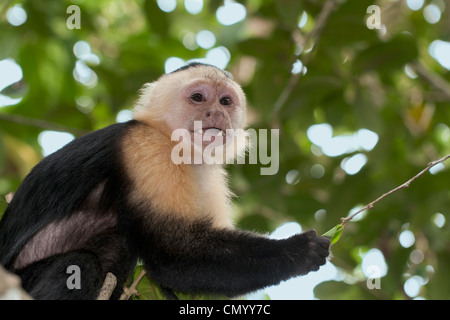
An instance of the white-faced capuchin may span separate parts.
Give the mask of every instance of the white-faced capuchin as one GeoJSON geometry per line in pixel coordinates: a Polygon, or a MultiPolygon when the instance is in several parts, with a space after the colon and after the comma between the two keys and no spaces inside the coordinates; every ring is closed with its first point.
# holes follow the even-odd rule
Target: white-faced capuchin
{"type": "Polygon", "coordinates": [[[228,131],[245,128],[246,98],[241,88],[227,72],[202,63],[191,63],[145,86],[135,108],[134,119],[125,123],[114,124],[76,139],[58,151],[48,156],[35,166],[19,187],[0,222],[0,263],[21,277],[24,289],[37,299],[95,299],[108,271],[117,277],[118,283],[111,298],[116,299],[120,296],[123,286],[140,258],[149,277],[170,293],[176,291],[194,294],[237,296],[316,270],[325,263],[329,252],[330,238],[319,236],[312,230],[278,241],[256,233],[234,229],[230,219],[230,195],[223,167],[219,164],[175,163],[171,157],[174,146],[181,142],[170,139],[174,130],[183,129],[189,133],[192,144],[192,157],[205,149],[217,139],[228,139],[228,131]],[[67,285],[71,265],[78,267],[81,273],[81,286],[74,288],[67,285]],[[200,120],[201,130],[194,127],[200,120]]]}

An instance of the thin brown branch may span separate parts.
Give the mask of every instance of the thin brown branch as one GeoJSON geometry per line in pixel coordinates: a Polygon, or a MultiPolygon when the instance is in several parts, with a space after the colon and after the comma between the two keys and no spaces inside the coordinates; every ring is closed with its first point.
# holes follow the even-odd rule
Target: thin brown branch
{"type": "Polygon", "coordinates": [[[418,76],[438,90],[442,93],[444,94],[448,101],[449,99],[450,101],[450,86],[448,82],[440,76],[424,67],[423,65],[418,62],[415,62],[411,64],[412,69],[416,72],[418,76]]]}
{"type": "Polygon", "coordinates": [[[32,118],[28,118],[20,115],[4,113],[0,113],[0,121],[6,121],[15,123],[23,125],[31,126],[47,130],[59,131],[64,132],[69,132],[79,136],[89,133],[89,131],[87,130],[70,127],[50,122],[45,120],[32,118]]]}
{"type": "Polygon", "coordinates": [[[143,268],[137,277],[133,282],[129,288],[124,288],[124,293],[121,295],[120,300],[128,300],[132,295],[137,293],[137,292],[136,288],[139,283],[146,273],[145,269],[144,270],[143,268]]]}
{"type": "MultiPolygon", "coordinates": [[[[310,44],[316,47],[319,41],[322,32],[332,12],[335,8],[338,1],[336,0],[328,0],[324,5],[318,16],[314,27],[309,34],[306,35],[304,43],[307,45],[310,44]]],[[[279,128],[279,115],[281,110],[289,98],[293,91],[298,81],[302,74],[302,71],[296,74],[292,74],[288,81],[286,85],[280,94],[273,107],[273,115],[275,126],[279,128]]],[[[303,57],[302,58],[303,67],[307,65],[312,54],[313,50],[309,51],[307,56],[303,57]]]]}
{"type": "Polygon", "coordinates": [[[413,177],[401,185],[397,187],[382,195],[359,210],[347,217],[345,217],[341,218],[342,225],[343,225],[354,218],[357,215],[363,211],[372,209],[376,203],[377,203],[386,197],[400,189],[408,188],[410,184],[417,179],[426,172],[428,171],[434,166],[445,161],[446,160],[450,158],[450,154],[438,160],[431,162],[421,171],[413,177]]]}

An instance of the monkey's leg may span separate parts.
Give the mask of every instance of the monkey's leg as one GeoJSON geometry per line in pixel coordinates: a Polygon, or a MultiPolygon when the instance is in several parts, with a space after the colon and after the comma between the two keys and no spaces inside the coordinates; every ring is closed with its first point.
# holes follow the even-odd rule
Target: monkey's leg
{"type": "Polygon", "coordinates": [[[54,299],[63,300],[72,299],[76,300],[89,299],[95,299],[106,275],[102,272],[98,261],[96,255],[88,252],[75,251],[67,253],[53,256],[34,263],[16,272],[21,278],[23,287],[34,299],[54,299]]]}

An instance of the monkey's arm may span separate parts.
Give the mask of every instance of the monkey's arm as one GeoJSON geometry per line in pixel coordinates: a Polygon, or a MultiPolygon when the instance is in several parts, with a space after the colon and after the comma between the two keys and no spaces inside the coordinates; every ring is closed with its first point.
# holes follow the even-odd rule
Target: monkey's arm
{"type": "Polygon", "coordinates": [[[244,294],[270,285],[277,284],[281,281],[316,270],[325,263],[328,255],[330,242],[328,238],[317,236],[313,230],[281,240],[275,240],[253,233],[236,230],[211,228],[208,223],[194,223],[190,224],[169,222],[164,228],[160,222],[154,221],[151,233],[133,234],[134,245],[139,251],[150,277],[163,286],[189,293],[206,293],[233,296],[244,294]]]}

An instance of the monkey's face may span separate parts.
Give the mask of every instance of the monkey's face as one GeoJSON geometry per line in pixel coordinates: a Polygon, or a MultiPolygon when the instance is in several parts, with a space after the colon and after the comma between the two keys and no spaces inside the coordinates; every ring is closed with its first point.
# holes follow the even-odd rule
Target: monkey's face
{"type": "Polygon", "coordinates": [[[178,129],[187,129],[191,135],[191,141],[196,144],[202,143],[203,148],[213,142],[217,145],[225,143],[227,139],[227,134],[231,134],[233,129],[239,129],[243,128],[245,119],[245,107],[246,103],[244,94],[239,86],[223,72],[212,67],[206,67],[202,66],[180,71],[178,76],[177,72],[170,75],[180,79],[178,86],[180,87],[174,90],[170,106],[170,110],[166,117],[166,122],[170,131],[178,129]]]}
{"type": "Polygon", "coordinates": [[[240,129],[243,125],[243,109],[241,99],[236,89],[230,81],[221,81],[225,79],[209,79],[201,77],[192,79],[179,93],[181,103],[175,103],[170,107],[173,111],[171,116],[167,119],[167,123],[171,131],[181,128],[186,129],[191,133],[192,142],[197,143],[201,140],[203,147],[213,142],[226,141],[227,135],[232,133],[232,129],[240,129]]]}
{"type": "Polygon", "coordinates": [[[136,110],[134,118],[161,130],[170,136],[177,130],[181,130],[190,135],[184,143],[188,142],[196,152],[202,152],[209,146],[215,150],[215,154],[222,154],[227,158],[234,158],[245,150],[245,146],[243,129],[245,125],[246,113],[246,98],[241,88],[227,73],[214,67],[205,65],[198,65],[166,74],[154,83],[148,84],[144,87],[136,110]],[[226,148],[226,154],[222,153],[226,148]]]}
{"type": "Polygon", "coordinates": [[[165,75],[155,82],[146,86],[143,91],[135,118],[145,122],[163,122],[169,134],[178,129],[184,129],[189,131],[192,143],[200,144],[204,147],[214,142],[227,141],[227,134],[231,134],[234,130],[243,128],[245,124],[246,112],[246,98],[240,86],[229,76],[223,71],[210,66],[202,65],[173,72],[165,75]]]}

